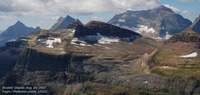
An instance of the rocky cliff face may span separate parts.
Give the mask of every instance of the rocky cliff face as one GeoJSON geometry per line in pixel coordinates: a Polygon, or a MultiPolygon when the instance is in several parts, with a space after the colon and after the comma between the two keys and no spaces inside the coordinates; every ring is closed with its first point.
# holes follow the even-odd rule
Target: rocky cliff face
{"type": "Polygon", "coordinates": [[[27,49],[22,50],[19,55],[17,61],[17,63],[15,67],[17,69],[26,69],[30,71],[52,71],[50,72],[62,71],[64,72],[68,66],[70,62],[71,56],[70,54],[58,55],[47,54],[30,48],[25,48],[27,49]],[[21,68],[22,67],[24,68],[21,68]]]}
{"type": "Polygon", "coordinates": [[[108,36],[108,37],[110,36],[122,38],[125,38],[138,37],[136,36],[140,37],[140,35],[132,31],[120,28],[120,27],[115,26],[102,22],[94,21],[92,21],[90,22],[84,26],[82,30],[81,28],[82,28],[81,26],[77,27],[75,34],[75,36],[84,36],[93,35],[97,35],[97,33],[99,33],[103,36],[108,36]]]}
{"type": "Polygon", "coordinates": [[[9,42],[4,46],[6,47],[1,47],[0,50],[0,77],[2,77],[6,75],[8,73],[13,70],[15,65],[17,61],[17,58],[20,52],[21,48],[23,48],[23,46],[26,46],[26,42],[22,41],[18,41],[20,40],[13,42],[9,42]]]}
{"type": "MultiPolygon", "coordinates": [[[[115,38],[120,40],[129,41],[133,41],[137,38],[141,37],[141,35],[132,31],[125,29],[112,25],[102,22],[96,21],[92,21],[90,22],[84,26],[80,26],[80,24],[77,28],[76,26],[76,31],[74,35],[74,36],[79,38],[81,39],[85,38],[89,38],[93,37],[93,39],[96,35],[96,39],[101,38],[100,36],[110,38],[115,38]]],[[[93,40],[94,41],[89,41],[92,42],[97,42],[93,40]]],[[[87,41],[86,39],[85,41],[87,41]]]]}
{"type": "Polygon", "coordinates": [[[2,50],[0,53],[0,62],[1,70],[0,74],[2,79],[0,83],[2,85],[11,85],[9,86],[18,85],[46,85],[46,86],[51,88],[52,89],[48,89],[48,93],[51,94],[58,94],[57,90],[60,90],[60,86],[58,87],[54,86],[56,85],[61,85],[65,86],[65,84],[69,84],[73,83],[78,82],[88,81],[92,79],[92,75],[88,75],[91,73],[87,73],[83,70],[82,61],[92,57],[90,56],[85,56],[75,55],[72,53],[67,49],[71,45],[66,45],[70,42],[66,42],[70,39],[71,35],[71,31],[70,29],[68,30],[63,30],[55,31],[51,33],[48,31],[43,30],[39,32],[33,33],[33,34],[26,37],[23,37],[11,43],[7,43],[6,47],[3,47],[7,50],[5,52],[2,47],[2,50]],[[52,43],[52,47],[48,47],[51,42],[56,36],[57,41],[59,38],[61,41],[52,43]],[[13,55],[11,56],[6,56],[8,55],[13,55]]]}

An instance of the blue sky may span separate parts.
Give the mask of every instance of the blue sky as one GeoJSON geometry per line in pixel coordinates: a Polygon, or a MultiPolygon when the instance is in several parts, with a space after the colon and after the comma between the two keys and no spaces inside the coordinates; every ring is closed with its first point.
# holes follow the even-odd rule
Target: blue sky
{"type": "Polygon", "coordinates": [[[122,13],[123,12],[127,10],[141,10],[154,8],[160,5],[164,4],[169,7],[171,8],[178,13],[191,20],[192,22],[200,13],[200,0],[1,0],[0,3],[0,30],[4,30],[15,23],[19,20],[29,27],[34,27],[39,26],[44,29],[49,29],[57,20],[60,16],[64,17],[68,15],[72,16],[72,17],[80,19],[83,23],[86,23],[91,20],[98,20],[106,22],[110,19],[116,14],[122,13]]]}

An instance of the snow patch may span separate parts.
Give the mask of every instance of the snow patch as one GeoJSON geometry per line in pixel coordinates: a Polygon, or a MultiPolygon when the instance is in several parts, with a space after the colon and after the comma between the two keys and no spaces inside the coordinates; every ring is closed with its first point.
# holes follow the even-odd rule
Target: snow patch
{"type": "Polygon", "coordinates": [[[162,37],[153,37],[153,39],[160,41],[165,41],[170,39],[173,35],[171,35],[167,32],[166,31],[166,35],[162,37]]]}
{"type": "Polygon", "coordinates": [[[129,15],[125,14],[121,17],[124,18],[125,18],[129,15]]]}
{"type": "Polygon", "coordinates": [[[142,60],[141,66],[144,66],[145,64],[142,60]]]}
{"type": "Polygon", "coordinates": [[[124,19],[119,19],[118,22],[126,22],[126,20],[124,19]]]}
{"type": "Polygon", "coordinates": [[[120,39],[116,37],[105,37],[103,36],[99,33],[97,33],[97,38],[101,38],[98,40],[98,43],[103,44],[108,44],[116,42],[120,42],[120,39]]]}
{"type": "Polygon", "coordinates": [[[106,47],[104,48],[106,49],[110,49],[112,48],[106,47]]]}
{"type": "Polygon", "coordinates": [[[73,45],[86,46],[92,46],[88,44],[84,41],[80,40],[77,38],[73,38],[70,43],[73,45]]]}
{"type": "Polygon", "coordinates": [[[49,45],[45,47],[51,48],[55,48],[53,46],[53,43],[61,43],[61,39],[59,38],[57,38],[49,37],[47,41],[46,40],[46,45],[49,45]]]}
{"type": "Polygon", "coordinates": [[[94,45],[101,47],[103,45],[95,44],[94,45]]]}
{"type": "Polygon", "coordinates": [[[171,39],[170,38],[174,35],[170,35],[167,31],[166,33],[165,40],[171,39]]]}
{"type": "Polygon", "coordinates": [[[129,30],[134,31],[140,34],[145,33],[155,33],[156,32],[153,28],[149,28],[148,26],[143,25],[139,25],[136,27],[120,26],[119,24],[115,24],[113,25],[118,26],[129,30]]]}
{"type": "Polygon", "coordinates": [[[152,38],[158,41],[163,41],[163,38],[159,37],[154,37],[152,38]]]}
{"type": "Polygon", "coordinates": [[[75,45],[86,46],[92,46],[83,40],[97,41],[99,44],[108,44],[113,43],[120,42],[120,39],[117,37],[107,37],[103,36],[99,33],[96,34],[98,35],[92,35],[83,37],[79,39],[80,38],[74,38],[71,40],[71,44],[75,45]]]}
{"type": "Polygon", "coordinates": [[[74,29],[69,29],[69,31],[70,31],[74,34],[76,30],[74,29]]]}
{"type": "Polygon", "coordinates": [[[67,53],[64,51],[59,52],[62,54],[63,54],[67,53]]]}
{"type": "Polygon", "coordinates": [[[144,33],[155,33],[155,30],[152,28],[147,27],[149,26],[142,25],[138,25],[138,27],[134,29],[135,31],[136,32],[141,34],[144,33]]]}
{"type": "Polygon", "coordinates": [[[161,68],[169,68],[169,66],[164,66],[161,68]]]}
{"type": "Polygon", "coordinates": [[[27,41],[26,42],[30,41],[30,40],[23,38],[19,40],[23,41],[27,41]]]}
{"type": "Polygon", "coordinates": [[[8,42],[13,42],[17,40],[18,39],[12,39],[10,40],[6,41],[8,42]]]}
{"type": "Polygon", "coordinates": [[[59,49],[61,54],[65,54],[66,53],[64,49],[62,48],[59,49]]]}
{"type": "Polygon", "coordinates": [[[182,58],[190,58],[197,57],[198,53],[196,52],[186,55],[179,56],[182,58]]]}
{"type": "Polygon", "coordinates": [[[102,37],[99,41],[98,39],[98,43],[103,44],[108,44],[113,43],[120,42],[119,38],[112,38],[102,37]]]}
{"type": "Polygon", "coordinates": [[[73,37],[75,33],[76,30],[72,29],[67,29],[70,31],[69,36],[73,37]]]}
{"type": "Polygon", "coordinates": [[[81,46],[86,46],[86,44],[82,43],[78,44],[81,46]]]}

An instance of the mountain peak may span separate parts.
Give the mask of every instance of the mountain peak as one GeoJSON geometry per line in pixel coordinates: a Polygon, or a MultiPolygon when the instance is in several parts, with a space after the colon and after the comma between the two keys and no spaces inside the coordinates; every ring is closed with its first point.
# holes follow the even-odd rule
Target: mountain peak
{"type": "Polygon", "coordinates": [[[131,30],[135,31],[147,37],[154,38],[160,37],[161,38],[165,38],[165,37],[173,35],[183,30],[191,25],[191,21],[176,13],[170,9],[170,6],[166,5],[159,5],[161,6],[151,9],[147,10],[133,11],[129,11],[119,14],[115,15],[112,19],[107,22],[114,25],[115,25],[131,30]]]}
{"type": "Polygon", "coordinates": [[[25,26],[22,22],[18,20],[15,24],[15,25],[20,26],[25,26]]]}
{"type": "Polygon", "coordinates": [[[62,21],[66,18],[61,17],[60,18],[59,16],[58,21],[62,21]]]}
{"type": "Polygon", "coordinates": [[[86,26],[94,25],[99,24],[107,24],[107,23],[99,21],[91,21],[87,23],[86,26]]]}
{"type": "Polygon", "coordinates": [[[68,15],[64,18],[62,17],[61,16],[58,20],[50,29],[51,30],[64,29],[68,28],[71,24],[82,25],[82,23],[77,19],[72,18],[72,17],[68,15]]]}
{"type": "Polygon", "coordinates": [[[0,47],[5,45],[8,41],[15,39],[17,39],[22,36],[26,36],[32,33],[40,30],[40,27],[36,27],[34,30],[34,28],[25,26],[21,21],[17,21],[14,25],[10,26],[1,34],[0,35],[0,40],[1,38],[0,43],[0,47]]]}
{"type": "Polygon", "coordinates": [[[164,9],[168,9],[169,8],[164,5],[160,5],[158,8],[164,9]]]}
{"type": "Polygon", "coordinates": [[[34,29],[36,30],[40,30],[42,29],[38,26],[34,29]]]}
{"type": "Polygon", "coordinates": [[[170,8],[165,5],[161,5],[158,7],[154,9],[162,11],[174,12],[173,13],[175,12],[170,8]]]}
{"type": "Polygon", "coordinates": [[[65,19],[75,19],[71,17],[72,16],[67,15],[65,19]]]}

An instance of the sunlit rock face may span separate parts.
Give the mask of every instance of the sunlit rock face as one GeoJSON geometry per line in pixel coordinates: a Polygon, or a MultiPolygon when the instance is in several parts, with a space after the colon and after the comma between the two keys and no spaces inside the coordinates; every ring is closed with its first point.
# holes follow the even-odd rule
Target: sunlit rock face
{"type": "Polygon", "coordinates": [[[127,11],[125,12],[114,16],[108,23],[122,27],[128,29],[135,31],[141,34],[141,35],[156,39],[159,37],[165,40],[169,39],[170,38],[169,35],[173,35],[183,30],[188,27],[192,24],[189,20],[174,12],[170,9],[162,5],[158,7],[153,9],[148,10],[134,11],[127,11]]]}

